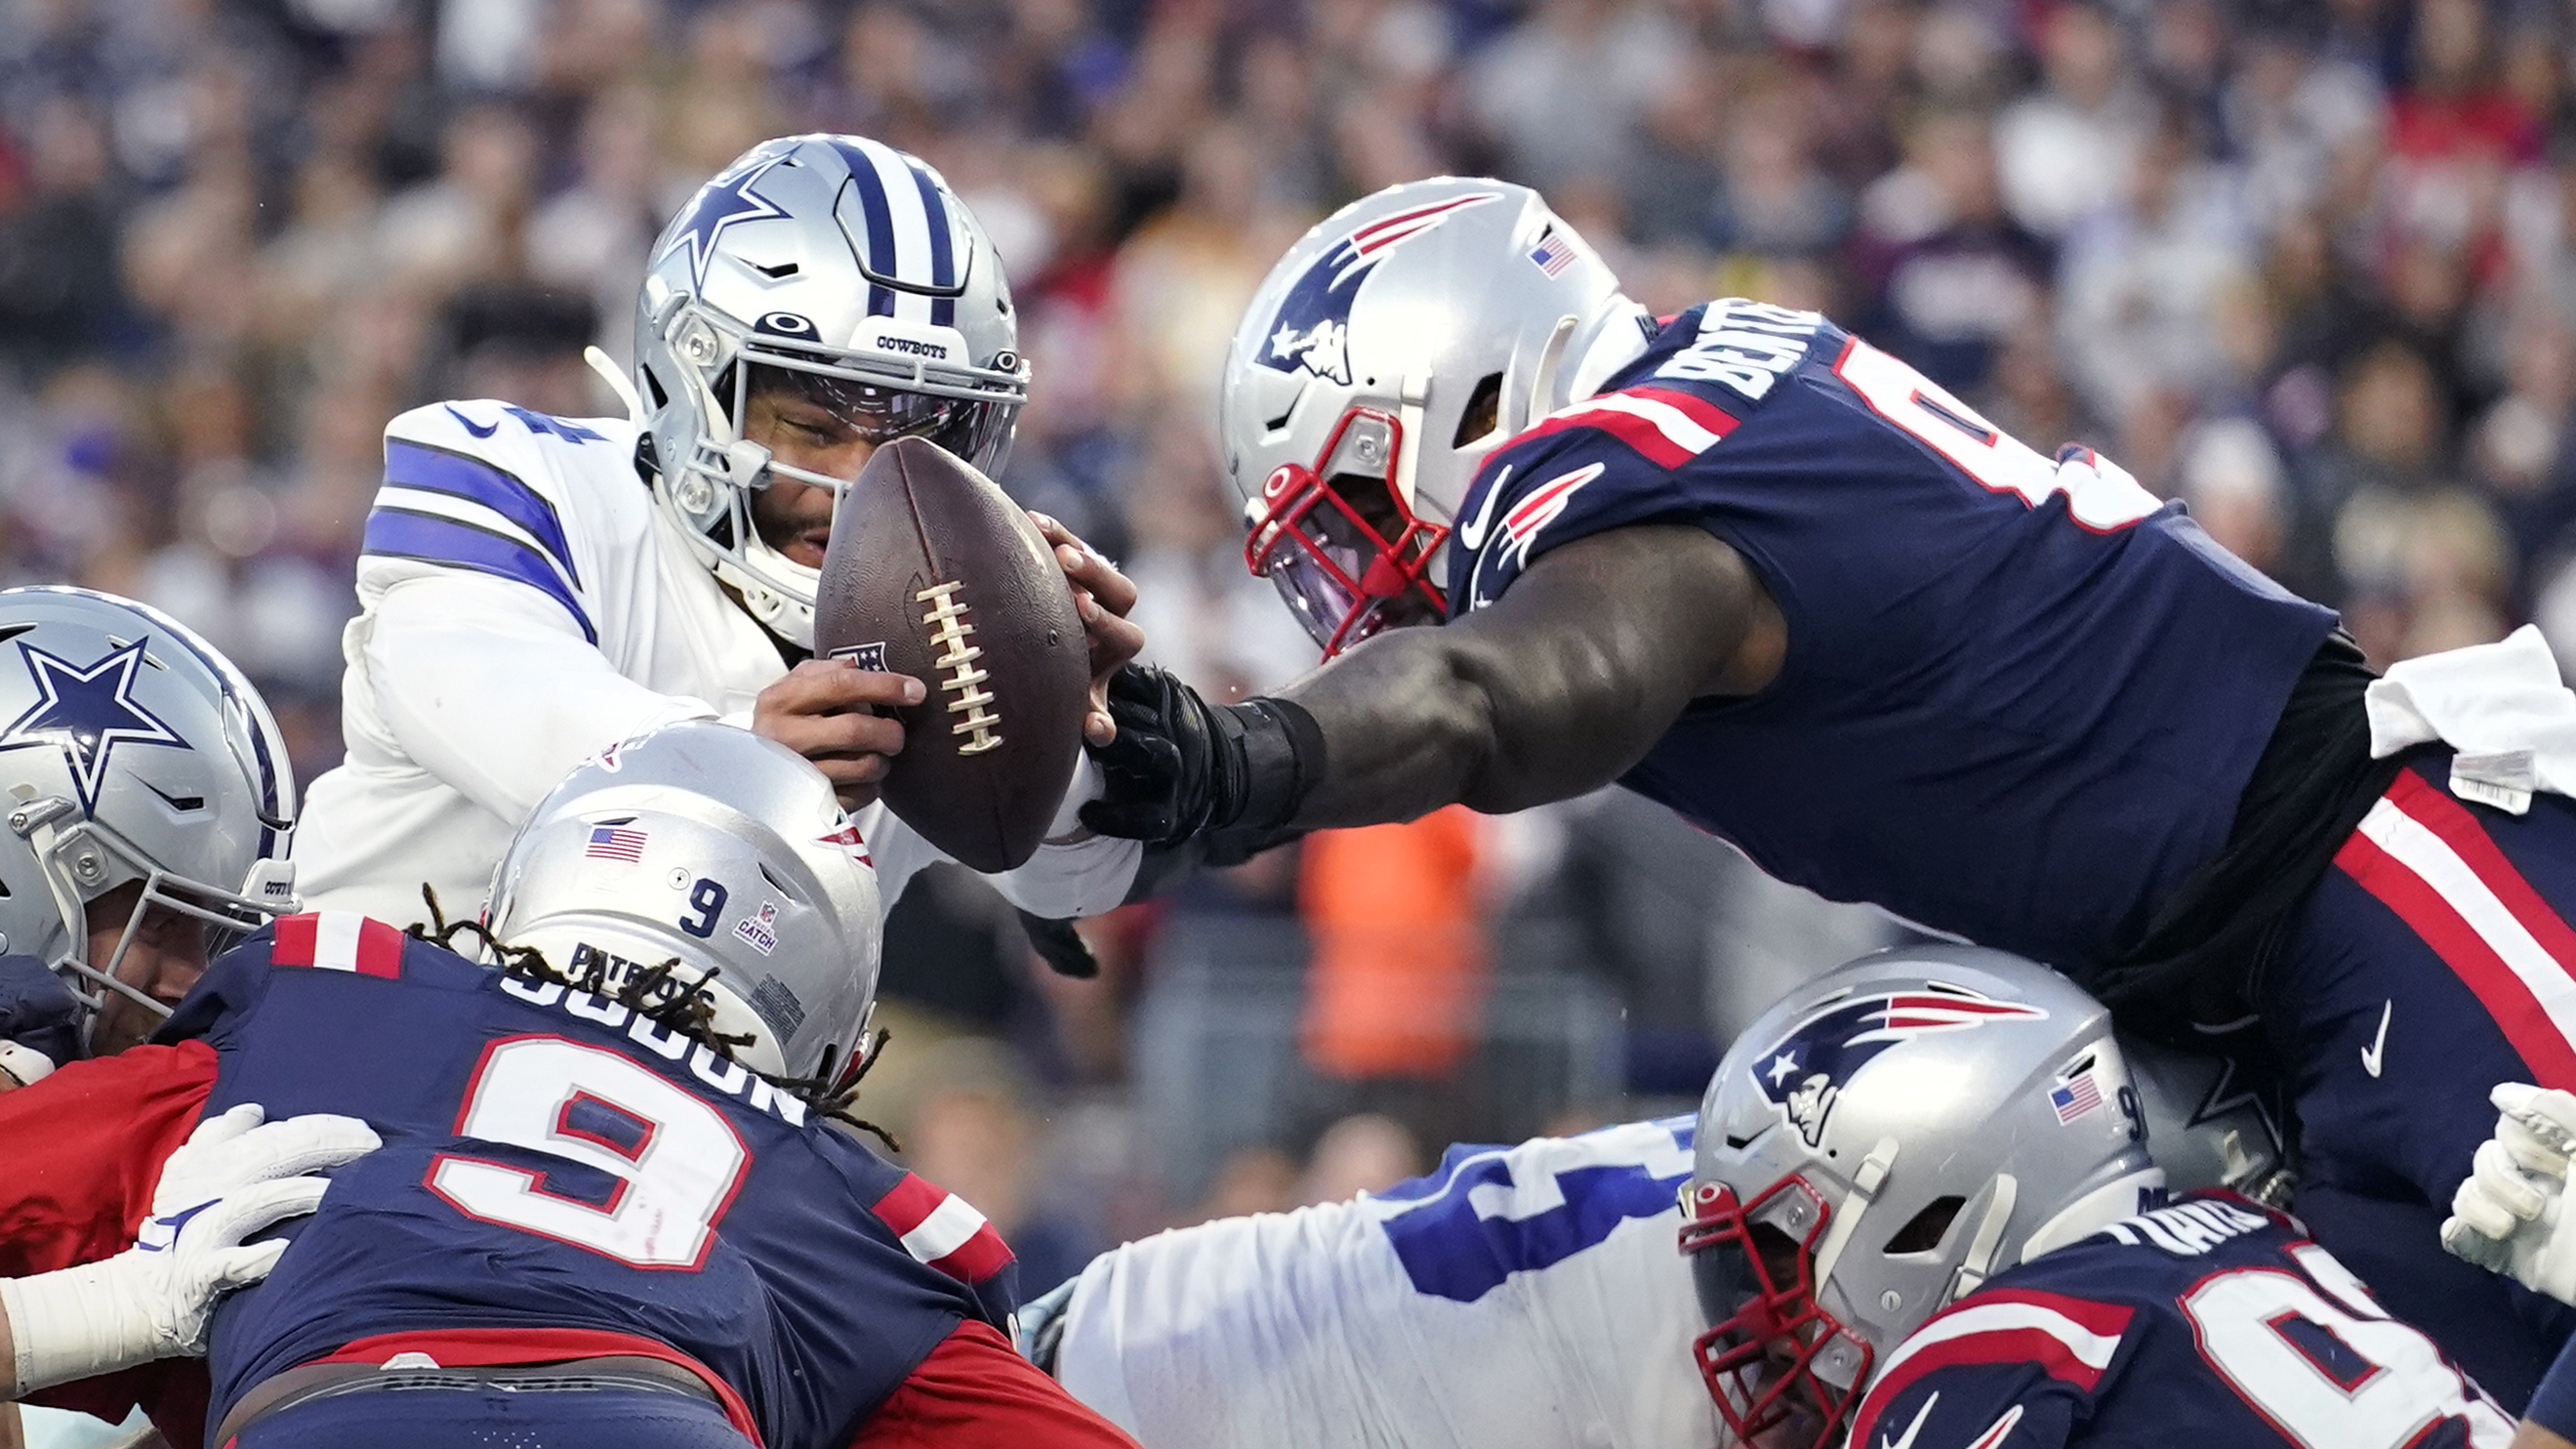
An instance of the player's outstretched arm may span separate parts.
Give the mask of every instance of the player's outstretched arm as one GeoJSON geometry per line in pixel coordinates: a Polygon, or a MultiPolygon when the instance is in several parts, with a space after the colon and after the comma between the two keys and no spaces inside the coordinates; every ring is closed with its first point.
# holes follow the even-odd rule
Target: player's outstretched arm
{"type": "Polygon", "coordinates": [[[352,1161],[381,1145],[377,1135],[357,1119],[317,1113],[265,1125],[261,1108],[249,1103],[205,1120],[165,1164],[136,1246],[106,1260],[0,1282],[0,1400],[166,1357],[201,1354],[212,1309],[225,1293],[265,1277],[286,1249],[284,1242],[250,1243],[246,1240],[282,1220],[314,1211],[330,1184],[311,1172],[352,1161]]]}
{"type": "Polygon", "coordinates": [[[1575,540],[1540,557],[1499,600],[1445,627],[1399,629],[1363,644],[1271,697],[1218,708],[1160,671],[1129,669],[1109,691],[1120,738],[1097,754],[1109,789],[1082,816],[1093,829],[1165,846],[1219,832],[1299,830],[1411,820],[1453,802],[1498,813],[1574,796],[1613,781],[1646,753],[1694,697],[1755,693],[1776,671],[1786,642],[1776,606],[1738,553],[1710,533],[1686,525],[1634,525],[1575,540]]]}
{"type": "Polygon", "coordinates": [[[1411,819],[1453,802],[1500,813],[1574,796],[1610,783],[1641,759],[1695,696],[1733,691],[1727,679],[1768,597],[1735,550],[1696,526],[1656,525],[1612,530],[1564,545],[1538,559],[1499,600],[1445,627],[1397,630],[1370,641],[1279,693],[1312,715],[1324,739],[1326,769],[1289,823],[1309,829],[1411,819]]]}

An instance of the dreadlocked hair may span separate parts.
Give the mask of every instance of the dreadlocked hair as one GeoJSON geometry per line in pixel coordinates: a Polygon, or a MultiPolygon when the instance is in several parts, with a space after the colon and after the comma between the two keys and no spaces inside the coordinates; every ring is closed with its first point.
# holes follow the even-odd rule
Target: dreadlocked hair
{"type": "MultiPolygon", "coordinates": [[[[421,890],[431,921],[409,925],[406,935],[453,950],[456,936],[464,935],[483,948],[504,975],[589,993],[630,1009],[640,1018],[699,1043],[730,1062],[736,1048],[752,1044],[753,1035],[716,1032],[713,1027],[714,1001],[705,989],[722,970],[712,966],[694,980],[682,980],[677,973],[683,964],[678,957],[630,972],[622,982],[609,981],[613,958],[597,953],[570,972],[548,961],[538,948],[506,945],[478,918],[446,919],[432,886],[425,882],[421,890]]],[[[891,1152],[902,1153],[900,1142],[888,1129],[851,1113],[861,1083],[893,1033],[880,1027],[865,1050],[852,1061],[839,1060],[837,1048],[828,1045],[815,1074],[800,1078],[762,1072],[756,1074],[807,1104],[819,1117],[845,1122],[878,1138],[891,1152]]]]}
{"type": "Polygon", "coordinates": [[[774,1078],[775,1085],[798,1096],[823,1118],[845,1122],[876,1137],[889,1151],[899,1154],[905,1149],[891,1131],[850,1111],[859,1095],[860,1083],[877,1062],[892,1034],[889,1028],[878,1028],[865,1048],[850,1059],[836,1061],[838,1048],[827,1046],[816,1074],[805,1078],[774,1078]]]}

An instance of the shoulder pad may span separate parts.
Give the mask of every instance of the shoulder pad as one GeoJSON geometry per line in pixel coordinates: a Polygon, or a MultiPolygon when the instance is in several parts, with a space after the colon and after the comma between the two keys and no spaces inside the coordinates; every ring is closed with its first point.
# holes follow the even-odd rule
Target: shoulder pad
{"type": "Polygon", "coordinates": [[[368,519],[362,551],[366,558],[461,568],[516,580],[552,597],[569,611],[594,643],[598,635],[587,610],[583,562],[627,546],[649,525],[649,500],[632,469],[633,426],[616,419],[566,420],[496,401],[436,403],[398,416],[386,429],[385,480],[368,519]]]}

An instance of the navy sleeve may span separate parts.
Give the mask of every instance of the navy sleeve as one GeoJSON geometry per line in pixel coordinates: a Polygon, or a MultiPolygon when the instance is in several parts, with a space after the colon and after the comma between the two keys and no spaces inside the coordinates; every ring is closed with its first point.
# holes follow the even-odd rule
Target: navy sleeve
{"type": "Polygon", "coordinates": [[[79,1059],[83,1054],[79,1036],[80,1003],[60,977],[35,957],[22,955],[0,956],[0,1037],[40,1052],[57,1066],[79,1059]]]}
{"type": "Polygon", "coordinates": [[[2526,1422],[2537,1425],[2565,1439],[2576,1440],[2576,1339],[2572,1339],[2561,1351],[2532,1397],[2525,1414],[2526,1422]]]}

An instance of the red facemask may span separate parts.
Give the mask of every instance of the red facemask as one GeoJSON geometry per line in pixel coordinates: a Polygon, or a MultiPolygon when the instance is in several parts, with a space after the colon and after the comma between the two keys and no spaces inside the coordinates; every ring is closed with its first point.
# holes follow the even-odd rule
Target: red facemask
{"type": "Polygon", "coordinates": [[[1722,1184],[1698,1182],[1684,1192],[1688,1219],[1680,1231],[1680,1249],[1692,1262],[1703,1308],[1713,1325],[1693,1342],[1694,1357],[1721,1416],[1741,1442],[1769,1449],[1824,1449],[1838,1441],[1868,1382],[1873,1353],[1866,1339],[1847,1330],[1815,1301],[1814,1254],[1832,1212],[1805,1179],[1793,1175],[1776,1183],[1747,1206],[1722,1184]],[[1815,1371],[1818,1356],[1839,1341],[1857,1347],[1859,1360],[1847,1385],[1829,1384],[1815,1371]]]}
{"type": "Polygon", "coordinates": [[[1253,516],[1244,556],[1252,573],[1271,579],[1327,658],[1388,628],[1446,618],[1446,597],[1428,574],[1451,529],[1416,518],[1395,484],[1397,459],[1406,441],[1398,418],[1382,409],[1348,408],[1312,464],[1284,463],[1267,478],[1253,516]],[[1383,434],[1373,456],[1364,444],[1344,452],[1344,438],[1363,421],[1383,434]]]}

